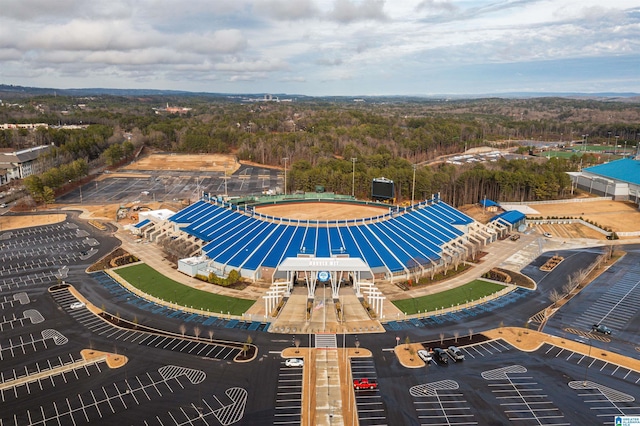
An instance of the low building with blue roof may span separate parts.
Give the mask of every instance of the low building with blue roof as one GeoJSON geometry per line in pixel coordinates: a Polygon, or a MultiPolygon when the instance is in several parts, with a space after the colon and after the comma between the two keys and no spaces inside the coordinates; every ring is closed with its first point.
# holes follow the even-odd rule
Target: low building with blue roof
{"type": "Polygon", "coordinates": [[[499,204],[492,200],[484,198],[480,201],[480,205],[485,209],[490,212],[493,212],[498,211],[499,205],[499,204]]]}
{"type": "Polygon", "coordinates": [[[509,210],[511,211],[506,211],[495,216],[490,219],[490,222],[496,223],[506,227],[511,231],[518,228],[518,226],[525,223],[526,218],[525,214],[517,210],[509,210]]]}
{"type": "Polygon", "coordinates": [[[599,165],[586,168],[579,172],[569,172],[573,186],[593,194],[608,197],[612,197],[613,200],[626,201],[632,201],[638,204],[640,197],[640,160],[628,158],[622,159],[599,165]]]}

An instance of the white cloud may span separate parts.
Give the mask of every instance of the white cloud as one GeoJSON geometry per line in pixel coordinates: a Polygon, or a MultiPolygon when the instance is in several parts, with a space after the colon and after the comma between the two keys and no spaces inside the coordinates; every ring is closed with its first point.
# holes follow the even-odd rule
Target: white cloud
{"type": "Polygon", "coordinates": [[[435,12],[435,13],[448,12],[450,13],[459,11],[459,7],[454,4],[451,0],[422,0],[416,7],[416,11],[427,11],[428,13],[435,12]]]}
{"type": "Polygon", "coordinates": [[[328,17],[342,23],[348,23],[356,21],[369,20],[384,21],[388,19],[383,10],[384,4],[384,0],[364,0],[360,1],[352,0],[335,0],[333,10],[329,13],[328,17]]]}
{"type": "Polygon", "coordinates": [[[197,53],[211,54],[216,53],[235,53],[244,50],[247,46],[247,40],[241,31],[233,29],[222,30],[211,33],[203,34],[187,34],[175,39],[175,46],[180,50],[185,50],[197,53]]]}
{"type": "MultiPolygon", "coordinates": [[[[640,81],[629,86],[629,78],[637,61],[621,61],[616,69],[604,65],[617,56],[640,58],[640,9],[637,0],[620,0],[604,3],[600,0],[438,0],[192,0],[180,3],[173,0],[111,0],[105,3],[86,0],[3,0],[0,18],[0,77],[5,84],[90,86],[131,87],[154,84],[160,87],[216,91],[244,88],[261,91],[262,86],[278,85],[284,92],[288,82],[299,92],[314,94],[329,90],[350,90],[362,94],[384,91],[395,93],[438,87],[471,88],[494,87],[491,78],[473,74],[472,69],[558,61],[589,61],[591,74],[575,82],[625,82],[627,90],[640,90],[640,81]],[[461,71],[452,83],[452,70],[468,70],[468,75],[461,71]]],[[[503,87],[515,88],[522,77],[512,72],[503,87]]]]}
{"type": "Polygon", "coordinates": [[[312,0],[297,0],[293,1],[287,0],[265,0],[257,2],[254,6],[254,10],[260,15],[263,15],[278,20],[299,20],[317,18],[320,11],[312,0]]]}

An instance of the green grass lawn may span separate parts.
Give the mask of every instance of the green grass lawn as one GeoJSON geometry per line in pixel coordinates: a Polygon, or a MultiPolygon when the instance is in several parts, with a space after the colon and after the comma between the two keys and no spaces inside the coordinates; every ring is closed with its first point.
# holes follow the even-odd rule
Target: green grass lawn
{"type": "Polygon", "coordinates": [[[186,286],[167,277],[145,264],[139,264],[113,270],[133,286],[150,295],[164,300],[184,306],[211,312],[236,315],[242,315],[256,301],[214,294],[186,286]]]}
{"type": "Polygon", "coordinates": [[[471,282],[456,288],[431,295],[408,299],[393,301],[394,305],[403,312],[409,315],[421,312],[434,311],[440,309],[464,304],[471,301],[480,299],[504,288],[503,285],[482,280],[475,280],[471,282]]]}

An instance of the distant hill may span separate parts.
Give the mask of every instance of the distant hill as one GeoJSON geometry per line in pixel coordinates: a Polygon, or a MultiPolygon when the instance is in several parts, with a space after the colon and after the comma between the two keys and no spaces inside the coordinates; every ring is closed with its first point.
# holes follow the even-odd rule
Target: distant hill
{"type": "Polygon", "coordinates": [[[69,96],[98,96],[103,95],[133,97],[148,96],[184,96],[224,98],[236,100],[261,100],[267,95],[274,99],[285,100],[322,100],[344,102],[397,102],[435,100],[439,101],[473,99],[494,98],[506,98],[517,99],[553,97],[576,99],[588,99],[613,100],[627,102],[640,102],[640,93],[628,92],[602,92],[592,93],[570,92],[517,92],[464,95],[439,94],[382,96],[315,96],[269,93],[236,94],[208,92],[199,92],[153,89],[122,89],[100,88],[78,88],[68,89],[31,87],[0,84],[0,100],[2,96],[19,97],[24,97],[54,95],[69,96]]]}

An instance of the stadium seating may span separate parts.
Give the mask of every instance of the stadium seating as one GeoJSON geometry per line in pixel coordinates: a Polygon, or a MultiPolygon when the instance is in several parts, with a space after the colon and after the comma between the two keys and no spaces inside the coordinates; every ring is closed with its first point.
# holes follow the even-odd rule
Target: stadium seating
{"type": "Polygon", "coordinates": [[[420,265],[430,266],[443,255],[443,246],[465,234],[458,228],[473,222],[471,218],[439,200],[421,203],[414,208],[399,209],[384,219],[351,221],[338,224],[334,221],[297,221],[270,217],[266,220],[229,204],[198,201],[172,216],[169,220],[181,227],[183,231],[204,241],[203,252],[220,267],[240,270],[243,274],[251,274],[263,267],[276,268],[286,257],[312,256],[317,257],[346,256],[360,258],[367,263],[374,273],[380,272],[392,274],[402,272],[420,265]]]}

